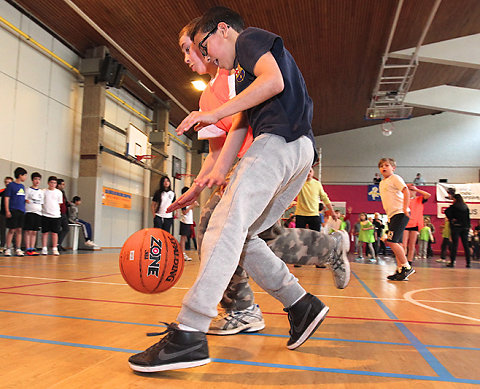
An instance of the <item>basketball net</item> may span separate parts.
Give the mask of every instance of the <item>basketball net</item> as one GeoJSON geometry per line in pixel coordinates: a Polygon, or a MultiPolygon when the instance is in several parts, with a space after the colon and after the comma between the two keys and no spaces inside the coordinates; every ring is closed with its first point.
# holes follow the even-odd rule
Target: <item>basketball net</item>
{"type": "Polygon", "coordinates": [[[136,155],[135,158],[139,161],[146,160],[150,160],[154,158],[156,158],[156,156],[154,155],[136,155]]]}
{"type": "Polygon", "coordinates": [[[382,131],[382,135],[387,136],[387,137],[390,136],[395,128],[393,122],[391,122],[390,118],[385,118],[384,122],[381,125],[382,131]]]}

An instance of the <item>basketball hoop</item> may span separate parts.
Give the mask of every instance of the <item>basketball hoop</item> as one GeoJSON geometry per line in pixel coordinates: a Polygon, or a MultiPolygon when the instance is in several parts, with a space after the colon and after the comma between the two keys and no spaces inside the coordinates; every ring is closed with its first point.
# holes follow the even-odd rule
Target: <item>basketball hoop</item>
{"type": "Polygon", "coordinates": [[[174,178],[179,180],[183,177],[193,177],[196,175],[192,174],[182,174],[178,173],[176,174],[175,174],[174,178]]]}
{"type": "Polygon", "coordinates": [[[139,161],[146,160],[150,160],[154,158],[156,158],[156,156],[154,155],[135,155],[136,160],[139,161]]]}
{"type": "Polygon", "coordinates": [[[395,128],[393,122],[391,122],[390,118],[385,118],[384,122],[381,125],[382,131],[382,135],[387,136],[387,137],[390,136],[395,128]]]}

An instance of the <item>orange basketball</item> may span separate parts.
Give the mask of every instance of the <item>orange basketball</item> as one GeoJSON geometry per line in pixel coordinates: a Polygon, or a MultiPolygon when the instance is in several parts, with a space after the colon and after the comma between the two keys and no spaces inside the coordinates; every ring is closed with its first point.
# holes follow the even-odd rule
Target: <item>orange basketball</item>
{"type": "Polygon", "coordinates": [[[122,248],[119,259],[119,264],[122,275],[125,281],[134,289],[143,293],[159,293],[167,290],[176,284],[183,272],[184,262],[183,254],[180,246],[176,239],[170,234],[162,229],[154,228],[148,228],[136,232],[129,237],[125,242],[122,248]]]}

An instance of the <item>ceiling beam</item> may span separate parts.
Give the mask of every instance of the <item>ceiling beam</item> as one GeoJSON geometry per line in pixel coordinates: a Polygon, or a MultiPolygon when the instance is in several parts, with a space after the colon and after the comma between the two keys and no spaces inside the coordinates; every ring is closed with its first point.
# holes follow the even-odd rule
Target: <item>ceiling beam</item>
{"type": "Polygon", "coordinates": [[[437,110],[454,112],[469,115],[480,116],[480,90],[446,85],[434,87],[408,92],[405,98],[405,104],[410,106],[426,108],[437,110]]]}
{"type": "MultiPolygon", "coordinates": [[[[480,69],[480,34],[474,34],[468,36],[447,40],[421,46],[418,58],[419,62],[425,62],[471,68],[476,69],[480,69]]],[[[411,48],[390,53],[388,57],[393,58],[409,59],[416,48],[411,48]]]]}

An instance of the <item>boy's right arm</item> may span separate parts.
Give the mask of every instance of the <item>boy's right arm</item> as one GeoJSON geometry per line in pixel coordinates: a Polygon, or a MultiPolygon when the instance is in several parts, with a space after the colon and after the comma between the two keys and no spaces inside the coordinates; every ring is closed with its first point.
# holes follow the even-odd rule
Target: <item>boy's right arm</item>
{"type": "Polygon", "coordinates": [[[282,92],[284,88],[284,82],[282,73],[272,53],[268,51],[259,58],[254,67],[253,71],[256,78],[252,83],[239,94],[214,110],[203,112],[193,111],[184,119],[176,129],[177,135],[181,135],[197,123],[208,124],[212,124],[217,122],[222,118],[236,114],[258,105],[264,102],[282,92]]]}

